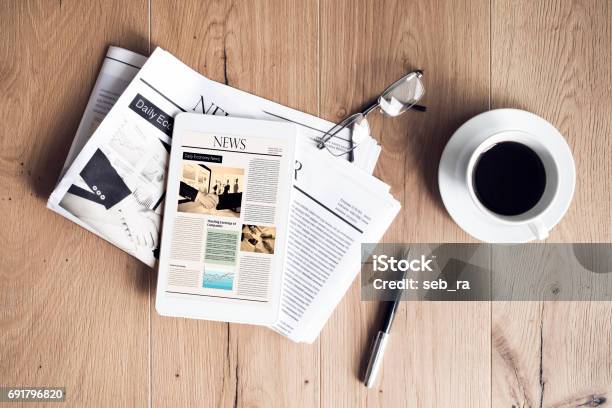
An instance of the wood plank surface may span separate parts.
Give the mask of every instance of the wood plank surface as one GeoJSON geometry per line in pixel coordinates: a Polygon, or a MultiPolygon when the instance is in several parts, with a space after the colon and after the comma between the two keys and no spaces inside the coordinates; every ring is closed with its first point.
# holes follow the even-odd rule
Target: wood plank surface
{"type": "MultiPolygon", "coordinates": [[[[212,79],[310,113],[318,114],[317,8],[315,2],[289,1],[262,1],[237,4],[220,2],[183,1],[178,4],[153,0],[152,5],[152,43],[166,49],[194,68],[212,79]]],[[[286,407],[297,405],[316,407],[319,401],[319,345],[297,345],[266,328],[250,326],[162,318],[153,312],[152,342],[153,406],[167,406],[179,401],[179,406],[249,406],[286,407]]]]}
{"type": "Polygon", "coordinates": [[[93,4],[76,1],[41,1],[1,1],[0,7],[0,209],[3,214],[0,235],[0,384],[18,386],[66,386],[67,406],[83,407],[144,406],[148,401],[149,276],[146,268],[133,258],[74,224],[45,208],[47,198],[54,185],[73,138],[108,45],[115,44],[147,53],[147,1],[123,2],[119,0],[93,4]]]}
{"type": "MultiPolygon", "coordinates": [[[[612,65],[608,62],[612,43],[612,12],[610,1],[574,1],[520,2],[494,0],[492,10],[492,32],[491,99],[493,108],[512,107],[531,111],[550,121],[566,137],[574,155],[577,173],[576,190],[569,212],[551,234],[549,242],[610,242],[612,238],[612,162],[609,155],[612,150],[612,65]]],[[[492,310],[492,406],[530,406],[549,407],[608,406],[612,396],[612,303],[606,302],[493,302],[492,310]]]]}
{"type": "MultiPolygon", "coordinates": [[[[230,326],[225,323],[183,319],[173,319],[160,316],[155,312],[155,279],[151,288],[151,357],[151,406],[177,406],[186,407],[199,405],[226,407],[234,403],[238,390],[236,382],[236,349],[230,347],[230,326]]],[[[151,36],[152,50],[157,46],[167,49],[184,62],[212,79],[224,82],[226,70],[224,55],[225,22],[230,9],[227,3],[151,2],[151,36]]]]}
{"type": "MultiPolygon", "coordinates": [[[[322,1],[321,9],[321,112],[324,117],[336,121],[366,105],[391,83],[412,69],[423,69],[426,93],[423,103],[428,107],[428,113],[410,112],[398,118],[385,118],[371,114],[372,132],[383,148],[375,174],[392,186],[392,192],[402,203],[402,210],[384,237],[383,242],[426,242],[463,241],[469,239],[450,219],[442,208],[437,187],[437,168],[443,147],[459,124],[488,107],[488,76],[489,52],[488,1],[474,0],[456,2],[348,1],[322,1]],[[465,21],[479,21],[469,26],[465,21]]],[[[354,407],[359,406],[480,407],[489,405],[490,374],[489,347],[490,308],[487,302],[444,303],[430,302],[406,302],[397,318],[377,386],[367,390],[361,381],[365,357],[380,320],[378,303],[360,301],[359,282],[355,282],[333,315],[321,336],[322,406],[354,407]]]]}
{"type": "Polygon", "coordinates": [[[193,0],[78,1],[74,0],[0,0],[0,210],[4,215],[0,222],[0,385],[66,386],[68,407],[206,406],[223,407],[361,407],[605,407],[612,401],[612,302],[408,302],[400,309],[377,386],[369,390],[360,382],[366,352],[380,316],[378,304],[360,301],[358,282],[350,289],[314,345],[297,345],[264,328],[161,317],[154,311],[155,274],[127,254],[44,208],[57,178],[108,45],[120,45],[145,54],[158,44],[207,77],[331,120],[339,120],[367,104],[389,84],[410,69],[425,69],[427,113],[410,112],[399,118],[372,117],[371,126],[383,149],[375,174],[389,184],[404,208],[382,241],[389,242],[474,242],[447,215],[437,191],[437,166],[444,145],[461,122],[489,108],[514,107],[532,111],[553,123],[569,141],[576,161],[577,185],[573,203],[565,219],[552,231],[550,242],[612,242],[612,63],[612,5],[609,0],[544,1],[472,0],[407,2],[355,0],[257,0],[253,1],[193,0]]]}
{"type": "Polygon", "coordinates": [[[543,117],[557,127],[567,140],[573,153],[576,166],[576,189],[572,203],[567,215],[551,233],[549,242],[612,242],[612,161],[609,156],[612,151],[612,66],[609,60],[612,43],[612,6],[608,0],[567,2],[562,0],[532,3],[495,0],[492,12],[492,108],[510,107],[528,110],[543,117]]]}

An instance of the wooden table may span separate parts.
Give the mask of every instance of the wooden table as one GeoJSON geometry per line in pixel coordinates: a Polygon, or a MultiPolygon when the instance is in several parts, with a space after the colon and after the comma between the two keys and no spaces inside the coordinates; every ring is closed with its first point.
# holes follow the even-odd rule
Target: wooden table
{"type": "Polygon", "coordinates": [[[577,190],[569,213],[551,234],[550,242],[612,242],[612,184],[612,3],[608,0],[477,0],[385,1],[353,0],[231,1],[110,0],[103,2],[68,0],[0,0],[0,278],[0,385],[66,386],[68,405],[78,407],[196,406],[325,407],[390,406],[449,407],[607,407],[612,401],[612,304],[566,302],[494,303],[413,303],[402,307],[377,387],[367,390],[357,378],[378,305],[360,301],[357,283],[346,295],[315,345],[296,345],[268,330],[254,327],[159,317],[154,310],[156,274],[114,247],[46,209],[45,202],[57,178],[108,45],[115,44],[146,54],[159,44],[207,77],[335,121],[364,105],[392,81],[410,69],[424,68],[429,111],[372,123],[383,150],[375,174],[391,185],[393,194],[402,202],[403,210],[385,236],[387,242],[457,242],[472,241],[450,219],[441,204],[436,182],[438,159],[451,133],[469,117],[491,108],[518,107],[539,114],[559,128],[571,145],[577,164],[577,190]]]}

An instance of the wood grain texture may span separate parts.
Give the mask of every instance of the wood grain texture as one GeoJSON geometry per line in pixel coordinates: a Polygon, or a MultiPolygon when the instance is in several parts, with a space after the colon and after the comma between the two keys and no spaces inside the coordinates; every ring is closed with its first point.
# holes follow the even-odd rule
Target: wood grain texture
{"type": "MultiPolygon", "coordinates": [[[[153,406],[169,406],[174,405],[184,407],[203,405],[224,407],[233,405],[237,394],[236,349],[230,347],[230,329],[228,324],[216,322],[166,318],[158,315],[154,309],[155,285],[152,285],[151,320],[151,401],[153,406]]],[[[226,73],[225,40],[225,22],[230,11],[229,4],[222,3],[180,2],[152,2],[151,7],[151,22],[152,48],[160,46],[175,54],[181,60],[214,80],[224,82],[226,73]]]]}
{"type": "MultiPolygon", "coordinates": [[[[358,1],[322,1],[321,8],[321,102],[323,116],[336,121],[368,104],[389,84],[413,69],[423,69],[426,92],[424,104],[428,106],[428,113],[411,112],[394,119],[372,115],[371,126],[382,147],[382,153],[375,174],[392,186],[392,192],[402,203],[402,210],[382,240],[386,242],[431,242],[468,240],[466,234],[453,224],[442,208],[437,187],[437,167],[444,145],[458,125],[474,114],[488,108],[488,74],[488,1],[477,1],[445,2],[358,1]],[[465,25],[464,21],[479,21],[481,24],[465,25]]],[[[397,319],[377,387],[366,389],[361,382],[365,357],[380,318],[377,304],[359,301],[359,282],[355,282],[328,323],[321,337],[322,406],[354,407],[359,406],[445,406],[468,407],[488,406],[490,369],[488,356],[490,319],[488,303],[406,303],[397,319]]]]}
{"type": "Polygon", "coordinates": [[[46,199],[57,178],[98,72],[107,44],[117,44],[143,52],[147,51],[146,1],[86,4],[79,1],[42,1],[1,1],[0,8],[0,209],[3,215],[0,230],[0,385],[66,386],[67,406],[109,407],[145,405],[148,398],[148,319],[149,315],[148,272],[139,262],[70,222],[46,209],[46,199]]]}
{"type": "MultiPolygon", "coordinates": [[[[612,12],[610,1],[576,1],[518,2],[494,0],[492,10],[492,30],[491,99],[493,108],[514,107],[531,111],[549,120],[566,137],[574,155],[577,173],[576,192],[568,214],[552,232],[549,242],[610,242],[612,235],[611,179],[612,123],[612,67],[609,62],[609,54],[612,47],[612,12]]],[[[610,302],[497,302],[492,304],[492,406],[576,407],[581,406],[608,406],[612,395],[612,357],[610,335],[612,324],[612,306],[610,302]]]]}
{"type": "MultiPolygon", "coordinates": [[[[233,35],[228,36],[227,45],[228,84],[294,108],[316,114],[318,109],[317,76],[318,71],[317,44],[317,10],[315,2],[276,0],[275,1],[247,2],[241,4],[230,17],[228,27],[233,35]]],[[[319,345],[295,344],[268,329],[242,325],[231,325],[231,331],[238,351],[237,370],[240,380],[236,403],[242,406],[287,407],[296,404],[316,408],[319,403],[319,345]]]]}
{"type": "Polygon", "coordinates": [[[612,67],[609,61],[609,54],[612,47],[612,6],[609,1],[548,1],[544,3],[523,3],[495,0],[492,12],[492,108],[512,107],[531,111],[550,121],[566,138],[574,155],[577,176],[575,193],[571,207],[561,223],[551,233],[549,242],[612,242],[612,171],[612,122],[610,110],[612,106],[612,67]]]}
{"type": "MultiPolygon", "coordinates": [[[[317,10],[315,2],[264,1],[243,3],[187,1],[179,3],[152,1],[152,42],[172,52],[185,62],[212,79],[316,115],[318,110],[317,63],[317,10]]],[[[266,328],[162,318],[154,315],[152,332],[153,340],[153,404],[159,406],[173,405],[178,400],[180,406],[248,406],[287,407],[296,404],[311,407],[317,406],[319,399],[319,345],[296,345],[266,328]]]]}
{"type": "Polygon", "coordinates": [[[539,2],[500,0],[421,1],[313,0],[308,1],[138,0],[132,1],[0,0],[0,210],[5,216],[0,219],[0,385],[66,385],[69,407],[147,406],[352,407],[364,406],[469,407],[547,407],[608,406],[612,400],[612,305],[608,302],[534,302],[406,303],[398,316],[377,387],[367,391],[360,382],[364,358],[379,317],[379,305],[360,301],[358,284],[352,286],[314,345],[297,345],[264,328],[160,317],[154,310],[155,275],[118,249],[45,209],[46,199],[54,185],[109,43],[145,53],[158,44],[207,77],[335,121],[367,104],[391,82],[410,69],[424,68],[428,114],[411,112],[397,119],[373,117],[371,125],[383,149],[375,174],[388,183],[404,208],[383,239],[387,242],[473,242],[447,215],[437,191],[437,166],[444,144],[462,122],[489,108],[514,107],[534,111],[558,127],[574,151],[578,178],[576,194],[567,216],[552,232],[550,242],[612,242],[612,65],[608,62],[612,43],[612,4],[607,0],[555,0],[539,2]]]}

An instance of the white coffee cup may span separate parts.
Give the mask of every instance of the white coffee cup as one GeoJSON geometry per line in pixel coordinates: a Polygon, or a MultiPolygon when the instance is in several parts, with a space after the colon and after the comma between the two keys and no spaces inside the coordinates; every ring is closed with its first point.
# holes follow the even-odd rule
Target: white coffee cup
{"type": "Polygon", "coordinates": [[[465,182],[468,188],[469,194],[474,203],[484,216],[501,223],[515,225],[526,225],[539,240],[546,239],[549,233],[548,228],[542,220],[542,215],[556,199],[559,191],[559,164],[552,153],[544,144],[539,141],[538,137],[524,131],[512,130],[506,130],[492,135],[476,146],[470,154],[465,174],[465,182]],[[521,214],[508,216],[495,213],[486,208],[479,199],[476,193],[473,182],[474,171],[480,157],[488,150],[498,144],[505,142],[513,142],[523,144],[535,152],[540,159],[544,167],[546,176],[545,188],[539,201],[529,210],[521,214]]]}

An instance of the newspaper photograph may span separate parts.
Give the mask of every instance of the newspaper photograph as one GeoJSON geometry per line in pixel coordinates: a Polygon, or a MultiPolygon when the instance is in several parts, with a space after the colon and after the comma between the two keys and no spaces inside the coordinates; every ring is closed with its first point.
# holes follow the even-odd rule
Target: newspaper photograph
{"type": "Polygon", "coordinates": [[[182,177],[180,187],[180,198],[178,204],[178,211],[180,212],[216,215],[227,217],[239,217],[240,213],[244,180],[244,168],[236,168],[199,163],[197,164],[190,161],[184,161],[181,167],[182,177]]]}

